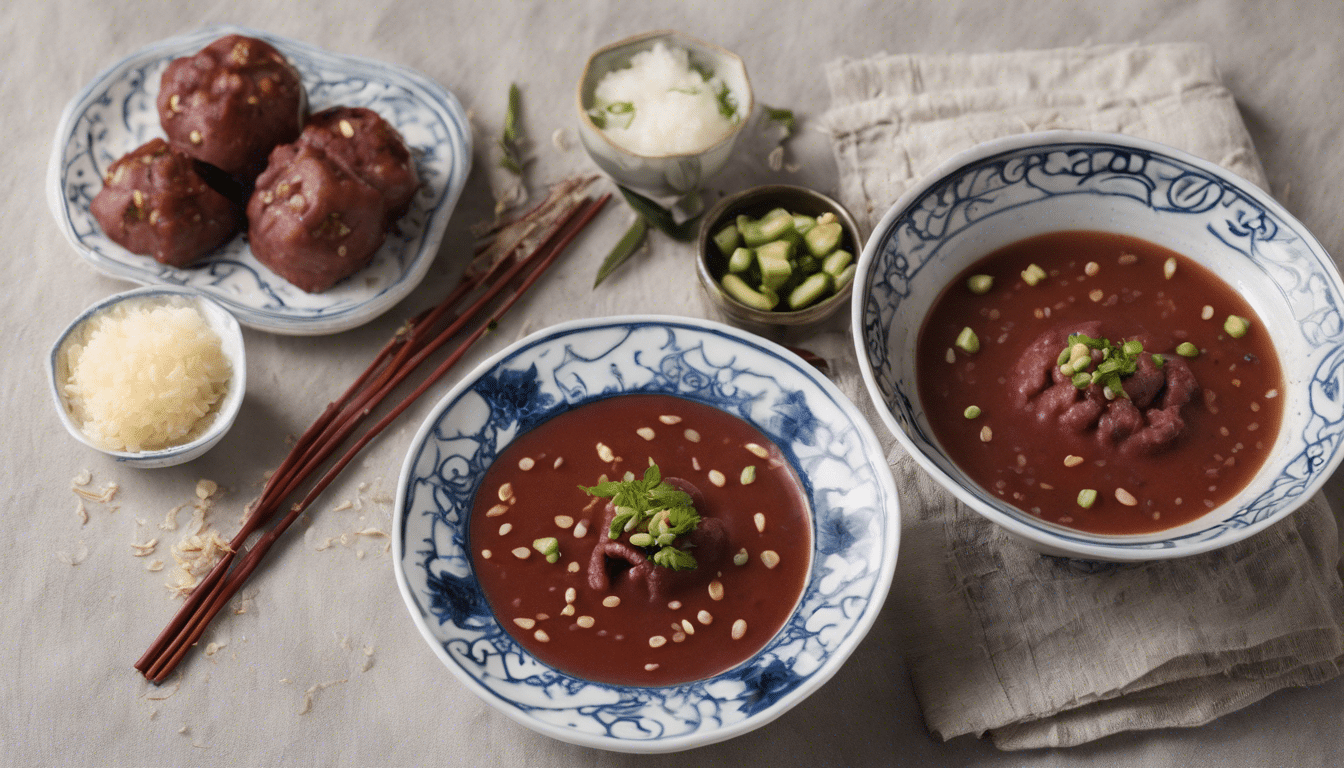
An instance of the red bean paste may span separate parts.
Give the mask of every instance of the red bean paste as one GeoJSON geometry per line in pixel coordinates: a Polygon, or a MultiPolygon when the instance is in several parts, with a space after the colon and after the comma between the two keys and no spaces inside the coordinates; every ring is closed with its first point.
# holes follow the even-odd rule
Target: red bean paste
{"type": "MultiPolygon", "coordinates": [[[[1282,416],[1282,372],[1269,335],[1246,301],[1207,269],[1157,244],[1111,233],[1072,231],[1029,238],[992,253],[959,275],[940,296],[925,321],[918,340],[917,375],[920,397],[936,438],[959,466],[983,488],[1024,512],[1067,527],[1102,534],[1143,534],[1175,527],[1202,516],[1240,491],[1258,470],[1274,444],[1282,416]],[[1098,383],[1075,382],[1073,368],[1061,369],[1060,356],[1074,333],[1120,345],[1129,340],[1143,343],[1132,373],[1121,378],[1122,395],[1098,383]],[[1223,327],[1229,315],[1247,319],[1250,330],[1237,339],[1223,327]],[[992,289],[978,294],[967,286],[972,275],[991,275],[992,289]],[[980,347],[972,353],[955,343],[966,327],[973,331],[980,347]],[[1033,264],[1044,276],[1033,286],[1023,274],[1033,264]],[[1185,342],[1199,352],[1188,357],[1175,352],[1185,342]],[[1083,491],[1096,492],[1088,507],[1079,500],[1083,491]]],[[[1097,371],[1103,353],[1089,349],[1088,373],[1097,371]]]]}
{"type": "Polygon", "coordinates": [[[594,681],[630,685],[668,685],[708,678],[751,658],[778,632],[797,605],[810,567],[811,529],[808,506],[799,479],[779,449],[750,424],[712,407],[673,396],[635,394],[595,401],[556,417],[515,439],[488,469],[473,506],[469,529],[474,569],[494,613],[508,632],[535,657],[569,674],[594,681]],[[579,486],[594,486],[602,476],[621,480],[628,471],[642,477],[651,457],[666,482],[689,493],[702,520],[696,530],[675,543],[696,557],[696,569],[677,571],[653,564],[645,549],[607,538],[614,510],[608,498],[587,495],[579,486]],[[551,536],[559,540],[559,558],[550,563],[532,543],[551,536]]]}

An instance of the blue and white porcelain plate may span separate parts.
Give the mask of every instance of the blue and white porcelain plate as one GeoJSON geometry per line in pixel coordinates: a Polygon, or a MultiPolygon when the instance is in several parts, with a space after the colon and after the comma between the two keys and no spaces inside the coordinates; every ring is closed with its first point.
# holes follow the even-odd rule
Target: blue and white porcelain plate
{"type": "Polygon", "coordinates": [[[449,218],[465,184],[471,165],[472,138],[468,119],[455,96],[420,73],[381,62],[329,53],[301,42],[240,27],[218,26],[151,44],[106,69],[67,105],[57,130],[47,178],[48,202],[65,236],[91,265],[108,275],[146,285],[178,285],[196,289],[226,306],[244,326],[291,336],[329,334],[359,326],[385,312],[417,286],[435,258],[449,218]],[[335,105],[366,107],[378,113],[401,133],[414,159],[423,186],[368,267],[321,294],[310,294],[295,287],[254,259],[244,234],[190,268],[174,268],[129,252],[106,237],[88,209],[111,163],[149,139],[163,136],[155,105],[161,74],[171,60],[193,53],[228,33],[257,37],[277,47],[299,71],[313,112],[335,105]]]}
{"type": "Polygon", "coordinates": [[[1319,489],[1344,457],[1340,450],[1344,419],[1344,287],[1334,261],[1302,224],[1253,184],[1213,164],[1158,143],[1120,135],[1055,131],[992,140],[949,160],[902,196],[877,226],[860,259],[852,306],[857,352],[866,384],[888,427],[925,469],[972,508],[1045,552],[1089,559],[1125,561],[1177,557],[1217,548],[1254,534],[1290,513],[1319,489]],[[952,461],[933,436],[919,402],[914,351],[921,323],[937,296],[954,276],[979,258],[1013,242],[1042,233],[1068,230],[1101,230],[1133,236],[1170,248],[1211,269],[1250,303],[1271,335],[1285,378],[1285,408],[1280,432],[1264,466],[1244,490],[1209,514],[1175,529],[1139,536],[1102,536],[1065,529],[1024,513],[979,487],[952,461]]]}
{"type": "Polygon", "coordinates": [[[897,491],[879,443],[865,419],[831,382],[795,355],[764,339],[717,323],[687,318],[620,317],[570,322],[537,333],[504,350],[464,379],[438,404],[413,441],[399,484],[393,541],[395,569],[401,593],[421,633],[448,668],[477,695],[523,725],[560,740],[604,749],[633,752],[671,752],[727,739],[763,725],[789,709],[831,677],[870,627],[886,596],[895,567],[899,525],[897,491]],[[511,638],[491,612],[472,570],[468,546],[468,517],[483,473],[515,437],[556,415],[595,400],[625,393],[661,393],[708,404],[748,421],[777,444],[803,480],[811,506],[814,548],[810,573],[798,608],[780,632],[753,658],[710,679],[658,688],[631,687],[591,682],[562,673],[532,657],[511,638]]]}

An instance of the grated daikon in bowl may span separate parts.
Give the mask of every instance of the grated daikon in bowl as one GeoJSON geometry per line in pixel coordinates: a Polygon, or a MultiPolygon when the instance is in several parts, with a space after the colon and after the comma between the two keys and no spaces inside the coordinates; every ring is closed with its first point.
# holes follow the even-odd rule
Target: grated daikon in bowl
{"type": "Polygon", "coordinates": [[[594,106],[590,115],[612,142],[629,152],[646,156],[694,153],[706,149],[729,135],[738,123],[736,106],[726,85],[718,77],[692,66],[689,54],[685,49],[668,46],[659,40],[649,49],[632,55],[628,67],[611,71],[601,78],[594,91],[594,106]]]}
{"type": "Polygon", "coordinates": [[[210,428],[229,389],[233,371],[221,339],[194,300],[179,296],[161,295],[121,301],[91,315],[68,335],[60,348],[59,361],[64,376],[61,391],[69,415],[92,445],[108,451],[140,452],[161,450],[193,441],[210,428]]]}

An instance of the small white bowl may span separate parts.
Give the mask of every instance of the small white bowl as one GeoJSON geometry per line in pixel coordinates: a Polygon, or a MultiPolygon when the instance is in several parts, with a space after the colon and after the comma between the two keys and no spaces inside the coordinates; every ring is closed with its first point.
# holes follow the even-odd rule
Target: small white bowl
{"type": "Polygon", "coordinates": [[[930,475],[970,507],[1032,547],[1049,554],[1101,561],[1140,561],[1187,556],[1239,542],[1284,518],[1318,491],[1344,458],[1338,434],[1344,378],[1344,287],[1334,261],[1307,229],[1257,186],[1213,164],[1158,143],[1120,135],[1062,131],[994,139],[950,159],[901,196],[876,227],[861,256],[854,282],[852,321],[857,353],[867,388],[891,432],[930,475]],[[946,283],[976,260],[1008,244],[1040,234],[1067,230],[1100,230],[1136,237],[1175,250],[1214,272],[1249,302],[1272,337],[1284,378],[1284,410],[1278,436],[1260,470],[1236,496],[1187,524],[1148,535],[1100,535],[1064,528],[1018,510],[971,480],[933,436],[916,386],[915,349],[922,321],[946,283]]]}
{"type": "Polygon", "coordinates": [[[70,434],[82,443],[103,453],[126,465],[139,468],[158,468],[181,464],[201,456],[225,436],[235,421],[244,397],[246,386],[246,364],[242,332],[236,318],[216,302],[192,289],[172,286],[143,287],[116,294],[89,306],[64,330],[52,346],[48,361],[48,374],[50,389],[62,422],[70,434]],[[232,373],[227,392],[214,413],[213,420],[205,432],[189,442],[163,449],[135,452],[106,450],[94,444],[73,419],[63,394],[63,384],[68,375],[61,350],[73,332],[94,316],[124,301],[141,301],[156,298],[176,298],[193,302],[205,318],[209,327],[219,335],[224,353],[230,362],[232,373]]]}
{"type": "Polygon", "coordinates": [[[654,31],[631,37],[599,49],[588,59],[578,84],[577,99],[580,138],[585,148],[596,164],[619,184],[656,197],[681,196],[698,189],[703,181],[721,170],[730,158],[735,144],[753,109],[753,97],[745,66],[738,56],[718,46],[695,39],[674,31],[654,31]],[[632,55],[650,49],[658,42],[688,51],[692,63],[706,67],[727,86],[737,105],[737,122],[728,134],[713,145],[693,153],[654,155],[635,154],[615,144],[593,121],[588,112],[594,102],[594,92],[599,81],[611,71],[628,66],[632,55]]]}

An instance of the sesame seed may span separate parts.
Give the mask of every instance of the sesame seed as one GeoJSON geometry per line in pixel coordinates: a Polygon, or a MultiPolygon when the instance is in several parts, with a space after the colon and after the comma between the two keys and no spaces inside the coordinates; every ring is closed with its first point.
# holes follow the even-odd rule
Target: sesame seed
{"type": "Polygon", "coordinates": [[[652,428],[647,427],[643,427],[636,430],[636,434],[647,441],[651,441],[655,438],[656,434],[652,428]]]}
{"type": "Polygon", "coordinates": [[[716,579],[712,581],[708,584],[708,593],[712,600],[717,601],[721,601],[724,596],[724,588],[721,582],[716,579]]]}
{"type": "Polygon", "coordinates": [[[759,512],[754,514],[753,519],[754,524],[757,530],[762,533],[764,532],[766,520],[764,514],[759,512]]]}
{"type": "Polygon", "coordinates": [[[192,144],[198,145],[203,143],[203,138],[201,132],[196,130],[192,130],[189,135],[189,139],[192,144]]]}
{"type": "Polygon", "coordinates": [[[1122,265],[1132,265],[1138,261],[1138,257],[1136,255],[1127,253],[1121,255],[1118,259],[1118,263],[1122,265]]]}
{"type": "Polygon", "coordinates": [[[563,616],[571,616],[576,612],[574,604],[567,604],[561,609],[560,614],[563,616]]]}
{"type": "Polygon", "coordinates": [[[1278,396],[1278,393],[1276,389],[1271,389],[1265,393],[1265,399],[1272,399],[1278,396]]]}
{"type": "Polygon", "coordinates": [[[546,643],[544,642],[549,642],[549,637],[547,633],[543,630],[537,629],[534,634],[534,638],[539,642],[546,643]]]}
{"type": "Polygon", "coordinates": [[[951,347],[949,347],[946,352],[945,357],[946,361],[950,364],[956,363],[956,355],[955,350],[951,347]]]}
{"type": "Polygon", "coordinates": [[[523,547],[517,547],[512,550],[512,554],[519,559],[528,559],[530,556],[530,549],[523,547]]]}
{"type": "Polygon", "coordinates": [[[535,465],[535,461],[530,457],[524,457],[519,460],[518,466],[523,471],[530,471],[535,465]]]}
{"type": "Polygon", "coordinates": [[[604,607],[613,608],[619,606],[621,601],[619,597],[614,595],[610,595],[602,599],[602,604],[604,607]]]}
{"type": "Polygon", "coordinates": [[[581,615],[574,621],[577,625],[583,628],[591,628],[596,623],[593,617],[585,615],[581,615]]]}
{"type": "Polygon", "coordinates": [[[1213,318],[1215,310],[1211,305],[1205,305],[1201,311],[1201,318],[1205,320],[1209,320],[1213,318]]]}
{"type": "Polygon", "coordinates": [[[659,664],[655,663],[649,663],[644,665],[644,669],[649,672],[655,671],[659,668],[659,664]]]}
{"type": "Polygon", "coordinates": [[[708,474],[708,478],[712,484],[718,487],[723,487],[726,482],[726,478],[723,473],[717,470],[710,470],[708,474]]]}
{"type": "Polygon", "coordinates": [[[1076,455],[1067,455],[1063,462],[1065,466],[1070,467],[1078,466],[1084,462],[1084,458],[1076,455]]]}
{"type": "Polygon", "coordinates": [[[763,459],[768,458],[769,454],[768,450],[764,447],[753,442],[745,444],[745,449],[758,457],[763,459]]]}
{"type": "Polygon", "coordinates": [[[486,511],[486,517],[496,517],[506,513],[509,509],[508,505],[504,504],[496,504],[486,511]]]}
{"type": "Polygon", "coordinates": [[[685,439],[690,442],[697,443],[700,441],[700,435],[695,429],[686,429],[684,432],[685,439]]]}
{"type": "Polygon", "coordinates": [[[588,530],[588,525],[587,521],[579,521],[574,527],[573,531],[575,538],[583,538],[586,534],[588,530]]]}
{"type": "Polygon", "coordinates": [[[567,515],[558,515],[554,517],[554,522],[556,526],[562,529],[568,529],[575,524],[573,518],[567,515]]]}
{"type": "Polygon", "coordinates": [[[992,429],[987,425],[980,430],[980,440],[987,443],[991,441],[993,436],[992,429]]]}
{"type": "Polygon", "coordinates": [[[576,561],[573,561],[568,564],[567,569],[571,573],[575,573],[579,572],[581,568],[580,564],[576,561]]]}
{"type": "Polygon", "coordinates": [[[499,535],[502,536],[507,535],[511,531],[513,527],[511,523],[505,523],[500,526],[499,531],[499,535]]]}
{"type": "Polygon", "coordinates": [[[1137,500],[1133,495],[1123,488],[1117,488],[1115,491],[1115,498],[1122,504],[1126,506],[1134,506],[1138,504],[1137,500]]]}
{"type": "Polygon", "coordinates": [[[559,469],[563,465],[564,461],[563,457],[557,457],[553,464],[553,469],[559,469]]]}
{"type": "Polygon", "coordinates": [[[671,600],[666,606],[671,610],[679,610],[682,606],[681,602],[677,600],[671,600]]]}
{"type": "Polygon", "coordinates": [[[1099,271],[1100,267],[1098,263],[1094,261],[1090,261],[1084,266],[1084,271],[1087,276],[1095,276],[1099,271]]]}
{"type": "Polygon", "coordinates": [[[482,549],[481,555],[483,559],[489,559],[493,556],[491,550],[487,549],[482,549]]]}
{"type": "Polygon", "coordinates": [[[566,589],[565,595],[565,599],[566,603],[572,603],[576,600],[577,596],[577,592],[574,587],[570,587],[566,589]]]}
{"type": "Polygon", "coordinates": [[[775,568],[780,563],[780,557],[774,550],[765,550],[760,554],[760,558],[763,564],[769,569],[775,568]]]}
{"type": "Polygon", "coordinates": [[[1088,298],[1093,302],[1099,302],[1105,297],[1104,291],[1100,289],[1094,289],[1088,293],[1088,298]]]}
{"type": "Polygon", "coordinates": [[[682,618],[681,624],[681,628],[685,633],[689,635],[693,635],[695,630],[693,624],[688,620],[682,618]]]}
{"type": "Polygon", "coordinates": [[[673,425],[678,423],[682,420],[680,416],[672,415],[662,415],[658,418],[660,422],[667,425],[673,425]]]}
{"type": "Polygon", "coordinates": [[[672,641],[675,643],[680,643],[684,641],[687,636],[684,632],[676,631],[672,636],[672,641]]]}
{"type": "Polygon", "coordinates": [[[692,457],[692,465],[694,470],[699,471],[701,468],[697,457],[692,457]]]}
{"type": "Polygon", "coordinates": [[[651,636],[648,641],[649,646],[653,648],[657,648],[661,647],[667,643],[667,637],[660,635],[651,636]]]}
{"type": "Polygon", "coordinates": [[[747,625],[744,619],[737,619],[733,624],[731,630],[731,635],[734,640],[741,639],[746,633],[747,625]]]}
{"type": "Polygon", "coordinates": [[[536,623],[534,619],[526,617],[519,617],[512,620],[516,625],[525,630],[529,630],[534,628],[536,623]]]}
{"type": "Polygon", "coordinates": [[[506,482],[499,486],[498,491],[498,498],[502,501],[508,502],[513,496],[513,489],[511,484],[506,482]]]}
{"type": "Polygon", "coordinates": [[[599,459],[605,463],[610,463],[614,462],[615,458],[614,454],[611,448],[603,443],[599,442],[596,445],[596,449],[599,459]]]}
{"type": "Polygon", "coordinates": [[[342,135],[348,138],[353,138],[355,132],[352,125],[345,119],[339,121],[339,129],[342,135]]]}
{"type": "Polygon", "coordinates": [[[711,614],[708,611],[702,610],[698,612],[697,617],[701,624],[706,625],[712,624],[713,618],[711,614]]]}

